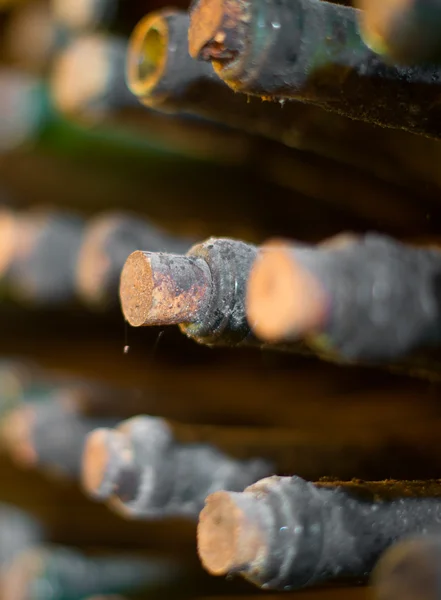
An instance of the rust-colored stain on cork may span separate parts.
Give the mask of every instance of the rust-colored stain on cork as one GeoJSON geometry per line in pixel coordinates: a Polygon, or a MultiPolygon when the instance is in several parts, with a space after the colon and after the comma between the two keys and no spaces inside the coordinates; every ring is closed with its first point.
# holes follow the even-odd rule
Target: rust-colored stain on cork
{"type": "Polygon", "coordinates": [[[209,269],[203,260],[187,256],[174,255],[162,253],[152,253],[137,251],[129,256],[123,269],[121,277],[120,292],[121,305],[126,320],[133,326],[164,325],[178,324],[197,321],[203,314],[211,292],[211,279],[209,269]]]}

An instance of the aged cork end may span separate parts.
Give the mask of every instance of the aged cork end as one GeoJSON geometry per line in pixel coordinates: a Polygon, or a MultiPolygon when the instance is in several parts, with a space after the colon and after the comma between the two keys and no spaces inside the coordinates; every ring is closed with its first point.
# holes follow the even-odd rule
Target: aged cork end
{"type": "Polygon", "coordinates": [[[107,498],[115,491],[118,485],[118,479],[120,474],[126,466],[130,464],[132,456],[130,450],[126,449],[125,436],[116,430],[102,428],[93,431],[88,437],[85,443],[82,464],[82,481],[83,487],[88,494],[96,498],[102,499],[107,498]]]}
{"type": "Polygon", "coordinates": [[[135,327],[143,326],[149,323],[149,315],[153,298],[152,294],[153,290],[153,275],[150,260],[149,253],[141,251],[136,251],[128,257],[122,271],[120,281],[120,298],[122,310],[125,318],[129,324],[135,327]]]}
{"type": "Polygon", "coordinates": [[[127,321],[133,326],[168,325],[193,322],[203,315],[210,297],[211,289],[211,275],[208,267],[204,260],[184,255],[176,255],[165,253],[136,251],[129,256],[123,269],[120,282],[120,295],[122,310],[127,321]]]}
{"type": "Polygon", "coordinates": [[[299,264],[293,257],[289,247],[277,247],[273,244],[264,249],[252,268],[248,283],[246,304],[248,321],[256,335],[260,338],[271,342],[281,340],[295,339],[320,328],[325,317],[326,305],[325,295],[318,281],[299,264]]]}
{"type": "Polygon", "coordinates": [[[107,39],[100,34],[89,34],[78,38],[60,54],[55,62],[51,79],[51,90],[56,107],[64,113],[71,114],[77,114],[89,108],[94,102],[105,97],[108,89],[111,76],[110,51],[110,45],[107,39]]]}
{"type": "Polygon", "coordinates": [[[206,504],[200,515],[197,532],[198,552],[204,568],[213,575],[223,575],[234,572],[248,570],[257,559],[263,544],[261,532],[257,524],[248,519],[244,511],[235,503],[236,493],[221,491],[209,496],[206,500],[206,504]]]}
{"type": "Polygon", "coordinates": [[[106,251],[107,245],[119,223],[120,219],[116,215],[112,215],[106,218],[101,218],[92,223],[88,226],[80,249],[76,267],[76,275],[77,289],[83,300],[91,304],[96,305],[105,299],[106,292],[105,285],[112,265],[106,251]]]}

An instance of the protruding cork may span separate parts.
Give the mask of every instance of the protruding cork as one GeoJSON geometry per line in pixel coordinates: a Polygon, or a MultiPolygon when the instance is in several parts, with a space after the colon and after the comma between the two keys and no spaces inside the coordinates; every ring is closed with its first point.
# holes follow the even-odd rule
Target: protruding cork
{"type": "Polygon", "coordinates": [[[141,97],[149,94],[150,90],[154,88],[162,77],[166,68],[168,40],[168,26],[166,18],[167,13],[151,13],[141,20],[134,30],[130,40],[126,66],[127,82],[129,87],[134,94],[141,97]]]}
{"type": "MultiPolygon", "coordinates": [[[[237,494],[223,492],[212,495],[201,513],[198,529],[198,548],[204,567],[213,574],[222,575],[236,572],[263,589],[294,590],[337,579],[362,581],[368,577],[383,552],[398,540],[436,526],[441,487],[439,481],[401,482],[393,481],[371,482],[353,482],[322,481],[312,484],[298,477],[284,477],[272,476],[259,481],[237,494]]],[[[440,595],[428,596],[421,595],[410,598],[436,599],[440,595]]],[[[437,573],[440,560],[438,556],[434,564],[437,573]]],[[[400,600],[408,596],[396,595],[400,600]]],[[[381,600],[393,600],[390,596],[381,600]]]]}
{"type": "Polygon", "coordinates": [[[82,465],[82,481],[84,488],[88,494],[98,499],[106,499],[119,490],[125,495],[131,496],[129,488],[133,487],[136,479],[133,463],[133,453],[129,447],[125,436],[114,429],[96,429],[89,435],[85,442],[82,465]]]}
{"type": "Polygon", "coordinates": [[[125,503],[129,503],[135,499],[141,491],[146,499],[149,493],[154,491],[154,480],[153,471],[158,470],[157,460],[164,461],[166,450],[174,444],[172,432],[168,424],[161,418],[139,416],[120,422],[117,429],[100,428],[90,433],[85,443],[82,464],[82,479],[84,487],[91,496],[101,500],[112,498],[116,507],[124,508],[125,503]],[[145,477],[145,471],[151,471],[151,477],[145,477]]]}
{"type": "Polygon", "coordinates": [[[316,279],[294,260],[289,248],[271,243],[259,255],[251,271],[247,288],[247,317],[251,327],[257,336],[271,342],[280,340],[295,339],[320,328],[326,318],[327,304],[325,293],[316,279]]]}
{"type": "MultiPolygon", "coordinates": [[[[150,519],[161,519],[179,516],[196,520],[208,495],[220,489],[239,491],[273,470],[273,464],[260,458],[242,461],[230,458],[209,443],[180,442],[175,438],[173,426],[162,418],[141,415],[119,423],[116,430],[98,430],[92,433],[85,445],[83,465],[83,484],[92,496],[107,499],[109,508],[126,518],[150,519]],[[116,434],[121,437],[117,441],[116,434]]],[[[193,432],[184,429],[184,437],[193,437],[193,432]]]]}
{"type": "MultiPolygon", "coordinates": [[[[210,61],[216,74],[233,90],[269,100],[293,99],[315,105],[351,118],[387,127],[403,129],[435,137],[440,137],[437,99],[438,65],[433,63],[411,68],[378,59],[362,40],[359,30],[360,11],[354,8],[317,0],[297,0],[289,2],[273,2],[242,0],[199,0],[192,9],[189,36],[190,53],[194,58],[210,61]],[[381,79],[382,86],[375,84],[381,79]]],[[[439,24],[434,30],[438,38],[439,24]]]]}
{"type": "Polygon", "coordinates": [[[439,576],[441,556],[441,538],[435,535],[430,535],[407,539],[398,543],[385,552],[378,562],[371,579],[374,600],[436,600],[440,597],[441,589],[440,576],[439,576]]]}
{"type": "Polygon", "coordinates": [[[125,264],[121,275],[120,286],[120,296],[123,313],[129,324],[135,327],[153,325],[170,325],[197,321],[203,313],[210,298],[211,288],[211,278],[208,266],[203,259],[186,256],[136,251],[130,255],[125,264]]]}
{"type": "Polygon", "coordinates": [[[251,496],[243,493],[221,491],[213,494],[207,498],[205,507],[200,514],[197,535],[199,555],[205,569],[213,575],[224,575],[235,572],[252,570],[261,556],[265,551],[264,535],[258,522],[250,518],[252,505],[255,501],[251,496]]]}
{"type": "Polygon", "coordinates": [[[362,10],[359,16],[362,36],[367,45],[375,52],[387,56],[391,59],[406,64],[411,64],[435,61],[439,60],[441,56],[441,41],[439,33],[441,22],[441,1],[435,0],[357,0],[357,4],[362,10]]]}
{"type": "Polygon", "coordinates": [[[189,31],[189,53],[193,58],[207,60],[231,60],[244,45],[244,41],[241,34],[245,33],[243,25],[249,21],[249,2],[236,2],[232,0],[198,0],[191,9],[191,23],[189,31]]]}

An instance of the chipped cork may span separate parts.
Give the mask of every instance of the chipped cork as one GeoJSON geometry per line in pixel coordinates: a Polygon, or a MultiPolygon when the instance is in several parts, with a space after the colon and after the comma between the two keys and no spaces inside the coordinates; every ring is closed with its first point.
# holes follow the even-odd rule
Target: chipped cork
{"type": "Polygon", "coordinates": [[[294,260],[290,247],[277,246],[272,243],[263,248],[251,271],[248,283],[246,303],[248,320],[255,334],[262,339],[272,342],[282,340],[296,339],[321,328],[325,321],[327,304],[325,292],[321,288],[320,283],[304,268],[294,260]]]}
{"type": "Polygon", "coordinates": [[[194,322],[205,309],[210,299],[211,287],[211,277],[209,268],[204,260],[187,256],[137,251],[130,255],[125,264],[120,278],[120,299],[124,316],[128,323],[134,327],[154,325],[167,325],[194,322]]]}
{"type": "Polygon", "coordinates": [[[189,30],[189,53],[193,58],[197,58],[207,43],[215,39],[217,34],[221,28],[224,18],[225,5],[228,4],[222,0],[199,0],[193,6],[191,10],[191,26],[189,30]]]}

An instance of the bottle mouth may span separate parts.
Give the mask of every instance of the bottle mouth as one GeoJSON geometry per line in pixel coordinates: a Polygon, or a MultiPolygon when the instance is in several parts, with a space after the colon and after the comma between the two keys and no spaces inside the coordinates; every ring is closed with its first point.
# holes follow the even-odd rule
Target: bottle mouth
{"type": "Polygon", "coordinates": [[[129,44],[126,71],[127,84],[132,93],[141,98],[149,95],[161,78],[166,66],[169,37],[169,32],[166,18],[162,14],[152,13],[139,22],[132,35],[129,44]]]}

